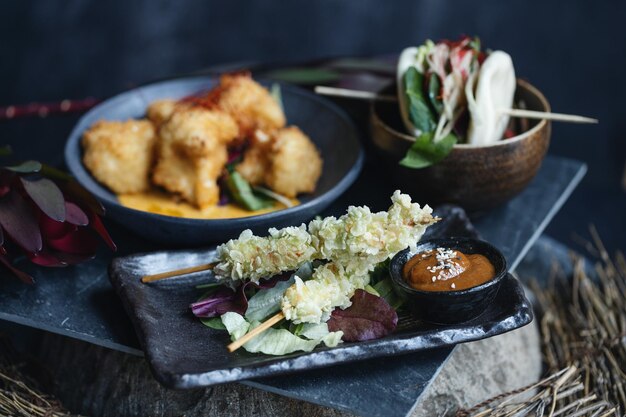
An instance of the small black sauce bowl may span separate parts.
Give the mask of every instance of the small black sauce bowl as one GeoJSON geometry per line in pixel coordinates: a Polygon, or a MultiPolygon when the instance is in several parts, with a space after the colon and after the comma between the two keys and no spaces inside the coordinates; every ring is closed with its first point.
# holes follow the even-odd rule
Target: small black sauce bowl
{"type": "Polygon", "coordinates": [[[442,239],[432,239],[418,243],[416,250],[405,249],[392,258],[389,269],[393,287],[396,294],[404,300],[406,305],[416,318],[436,324],[454,324],[468,321],[477,317],[484,312],[497,294],[501,281],[507,274],[507,266],[505,258],[500,251],[490,244],[480,240],[468,238],[446,238],[442,239]],[[414,288],[402,278],[402,270],[407,261],[415,254],[437,248],[438,247],[447,248],[460,251],[466,254],[483,254],[495,267],[495,278],[475,287],[456,291],[422,291],[414,288]]]}

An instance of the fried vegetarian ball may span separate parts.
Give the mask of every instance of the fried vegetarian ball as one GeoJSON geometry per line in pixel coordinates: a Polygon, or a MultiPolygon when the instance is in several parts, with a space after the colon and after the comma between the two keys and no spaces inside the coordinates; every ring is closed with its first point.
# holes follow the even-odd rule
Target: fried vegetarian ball
{"type": "Polygon", "coordinates": [[[264,184],[276,192],[291,198],[296,197],[298,193],[313,192],[322,170],[322,160],[317,149],[310,139],[298,127],[292,126],[275,131],[270,137],[258,135],[252,140],[249,147],[244,154],[243,161],[235,168],[247,181],[254,185],[264,184]]]}
{"type": "Polygon", "coordinates": [[[271,95],[268,90],[253,80],[249,75],[241,74],[228,74],[221,77],[220,84],[217,88],[216,101],[217,106],[231,115],[237,122],[243,135],[250,135],[258,129],[268,133],[285,126],[286,118],[280,105],[271,95]]]}
{"type": "Polygon", "coordinates": [[[171,116],[161,127],[159,132],[160,140],[158,148],[158,159],[153,175],[154,183],[163,187],[171,192],[176,193],[189,202],[201,208],[216,204],[219,199],[219,189],[216,181],[227,160],[227,152],[226,145],[238,136],[239,130],[235,120],[225,112],[198,107],[190,107],[176,110],[171,116]]]}
{"type": "Polygon", "coordinates": [[[266,185],[276,192],[291,198],[295,197],[300,193],[310,193],[314,191],[322,170],[322,159],[317,149],[311,140],[297,127],[291,126],[277,131],[274,136],[271,153],[271,168],[266,172],[264,181],[266,185]]]}
{"type": "Polygon", "coordinates": [[[242,162],[237,165],[235,169],[241,175],[252,185],[258,185],[264,183],[265,174],[270,170],[271,162],[270,155],[273,142],[273,137],[268,135],[263,132],[258,130],[250,140],[249,145],[244,153],[242,162]]]}
{"type": "Polygon", "coordinates": [[[84,151],[83,162],[97,180],[105,185],[117,194],[130,193],[137,193],[149,189],[149,172],[152,166],[155,140],[155,130],[152,124],[146,120],[129,120],[124,122],[118,121],[99,121],[94,124],[83,134],[82,143],[84,151]]]}

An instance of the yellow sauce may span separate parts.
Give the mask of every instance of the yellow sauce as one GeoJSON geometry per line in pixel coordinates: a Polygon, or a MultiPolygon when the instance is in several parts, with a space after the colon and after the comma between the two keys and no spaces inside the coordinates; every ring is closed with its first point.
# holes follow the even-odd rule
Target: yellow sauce
{"type": "MultiPolygon", "coordinates": [[[[134,194],[123,194],[117,196],[119,201],[123,206],[134,209],[164,215],[178,217],[198,219],[218,219],[237,218],[253,216],[280,210],[287,208],[282,204],[277,202],[273,207],[255,211],[249,211],[234,204],[229,204],[221,206],[212,206],[201,209],[183,201],[178,201],[173,198],[172,195],[158,190],[152,190],[147,192],[134,194]]],[[[291,199],[295,206],[300,202],[296,199],[291,199]]]]}

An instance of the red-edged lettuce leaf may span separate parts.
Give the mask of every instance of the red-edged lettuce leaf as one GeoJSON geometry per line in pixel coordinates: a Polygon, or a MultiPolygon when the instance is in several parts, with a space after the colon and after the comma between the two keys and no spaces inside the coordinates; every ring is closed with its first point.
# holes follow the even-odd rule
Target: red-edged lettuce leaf
{"type": "Polygon", "coordinates": [[[252,287],[258,289],[265,289],[272,288],[279,282],[290,278],[291,273],[284,273],[268,279],[260,280],[258,284],[249,281],[242,284],[235,290],[225,287],[219,288],[204,298],[195,303],[191,304],[190,308],[195,316],[201,318],[206,318],[217,317],[227,312],[235,312],[243,316],[248,308],[248,297],[246,293],[246,289],[252,287]]]}
{"type": "Polygon", "coordinates": [[[398,321],[398,317],[396,312],[387,302],[384,298],[376,296],[365,291],[358,289],[351,299],[352,305],[348,308],[344,310],[337,308],[332,312],[331,317],[327,323],[330,332],[343,331],[343,335],[342,339],[347,342],[363,341],[377,339],[385,336],[395,330],[398,321]]]}

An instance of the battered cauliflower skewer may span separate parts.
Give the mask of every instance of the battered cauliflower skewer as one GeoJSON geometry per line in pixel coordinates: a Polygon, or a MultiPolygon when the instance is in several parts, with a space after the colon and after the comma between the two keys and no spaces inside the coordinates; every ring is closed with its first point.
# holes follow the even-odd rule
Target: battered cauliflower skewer
{"type": "Polygon", "coordinates": [[[438,220],[432,216],[432,208],[411,202],[410,196],[396,191],[391,198],[392,204],[388,211],[373,213],[366,207],[349,207],[348,212],[339,218],[330,217],[309,222],[308,232],[304,225],[280,230],[272,229],[268,237],[256,237],[248,230],[243,232],[239,238],[218,247],[217,252],[220,261],[214,270],[219,279],[226,281],[252,280],[257,283],[260,278],[295,269],[304,262],[315,260],[326,260],[330,262],[317,268],[311,279],[305,282],[297,276],[295,284],[286,291],[282,301],[282,311],[286,318],[295,322],[319,323],[328,319],[331,311],[336,307],[347,308],[355,290],[363,288],[369,283],[369,274],[377,264],[391,257],[407,247],[414,247],[429,226],[438,220]]]}
{"type": "Polygon", "coordinates": [[[315,251],[304,224],[299,227],[289,227],[279,230],[273,228],[269,230],[269,236],[265,237],[254,236],[249,229],[242,232],[239,238],[231,240],[217,247],[217,255],[221,262],[214,267],[214,272],[219,279],[235,283],[240,280],[248,280],[258,283],[259,279],[275,275],[285,271],[294,270],[304,263],[314,258],[315,251]]]}
{"type": "Polygon", "coordinates": [[[315,270],[310,280],[304,281],[296,275],[293,285],[286,290],[281,303],[281,309],[286,319],[297,323],[312,323],[317,324],[328,320],[333,310],[337,307],[344,309],[350,306],[352,296],[357,289],[362,289],[369,284],[370,278],[369,273],[374,268],[369,265],[364,265],[361,273],[350,271],[338,263],[330,262],[319,267],[315,270]]]}

